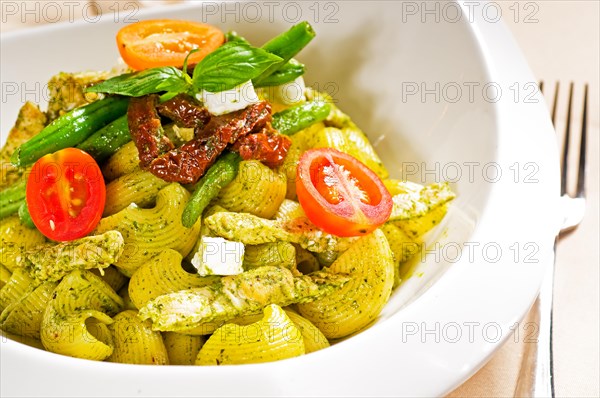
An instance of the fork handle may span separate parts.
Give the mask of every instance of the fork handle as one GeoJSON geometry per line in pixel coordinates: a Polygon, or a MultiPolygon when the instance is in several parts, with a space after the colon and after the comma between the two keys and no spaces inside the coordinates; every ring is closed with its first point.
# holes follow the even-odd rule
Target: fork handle
{"type": "Polygon", "coordinates": [[[553,363],[552,344],[552,311],[554,268],[554,264],[546,271],[539,294],[530,312],[532,321],[537,327],[537,339],[531,342],[525,341],[521,366],[513,396],[519,398],[523,397],[542,398],[554,397],[553,363]]]}

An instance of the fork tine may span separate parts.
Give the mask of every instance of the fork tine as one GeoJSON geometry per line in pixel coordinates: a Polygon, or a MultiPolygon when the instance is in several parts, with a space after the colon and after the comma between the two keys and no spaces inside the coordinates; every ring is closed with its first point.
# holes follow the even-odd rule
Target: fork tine
{"type": "Polygon", "coordinates": [[[579,198],[583,198],[585,195],[585,178],[586,164],[587,122],[587,114],[588,92],[588,84],[586,84],[584,90],[584,99],[582,116],[581,137],[579,159],[577,186],[576,196],[579,198]]]}
{"type": "Polygon", "coordinates": [[[552,122],[555,128],[556,128],[556,121],[557,109],[559,94],[559,81],[557,81],[555,86],[554,101],[553,99],[552,113],[551,118],[552,116],[552,122]]]}
{"type": "MultiPolygon", "coordinates": [[[[571,81],[570,85],[568,101],[568,107],[566,123],[564,142],[562,158],[561,169],[561,196],[567,193],[567,181],[568,155],[569,151],[570,131],[571,116],[572,104],[573,91],[574,85],[571,81]]],[[[555,96],[555,104],[556,100],[557,96],[555,96]]],[[[555,110],[554,108],[553,114],[555,110]]]]}

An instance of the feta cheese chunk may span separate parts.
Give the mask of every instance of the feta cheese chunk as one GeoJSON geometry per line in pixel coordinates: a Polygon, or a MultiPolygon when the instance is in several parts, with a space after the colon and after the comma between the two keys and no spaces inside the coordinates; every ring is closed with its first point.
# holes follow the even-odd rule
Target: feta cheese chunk
{"type": "Polygon", "coordinates": [[[302,76],[300,76],[293,81],[274,87],[273,99],[276,101],[286,105],[293,105],[305,101],[305,95],[304,95],[306,88],[304,80],[302,76]]]}
{"type": "Polygon", "coordinates": [[[203,90],[201,93],[197,94],[197,99],[201,101],[211,114],[216,116],[225,114],[240,110],[245,108],[260,101],[255,91],[251,81],[250,80],[242,84],[229,90],[214,93],[203,90]]]}
{"type": "Polygon", "coordinates": [[[223,238],[217,237],[202,237],[198,250],[195,254],[191,262],[198,271],[198,274],[202,276],[215,275],[236,275],[243,272],[244,243],[229,241],[223,238]]]}

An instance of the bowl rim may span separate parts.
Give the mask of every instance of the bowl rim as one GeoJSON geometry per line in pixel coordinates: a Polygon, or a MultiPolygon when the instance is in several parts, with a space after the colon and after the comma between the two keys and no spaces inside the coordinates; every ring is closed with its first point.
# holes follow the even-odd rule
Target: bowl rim
{"type": "MultiPolygon", "coordinates": [[[[533,187],[504,181],[494,186],[470,242],[510,242],[514,231],[495,229],[497,225],[509,226],[520,220],[518,238],[534,236],[539,249],[539,263],[526,265],[524,276],[529,281],[521,281],[507,308],[500,309],[504,298],[488,296],[499,291],[497,283],[515,281],[502,273],[503,267],[512,270],[525,263],[504,258],[496,263],[483,265],[461,260],[456,263],[423,295],[384,322],[326,350],[281,362],[230,367],[153,367],[84,361],[39,350],[4,338],[0,347],[2,393],[8,395],[32,394],[26,390],[40,391],[38,384],[48,383],[44,394],[68,396],[76,396],[89,391],[89,380],[105,379],[105,383],[93,394],[102,395],[164,395],[232,394],[253,395],[373,395],[397,394],[419,396],[440,396],[448,393],[477,371],[511,335],[511,327],[522,319],[535,299],[546,268],[552,265],[553,257],[552,245],[559,228],[559,217],[547,217],[548,211],[558,214],[559,183],[558,154],[551,124],[540,93],[537,97],[542,99],[537,105],[500,101],[494,105],[499,131],[498,162],[508,164],[515,159],[535,159],[543,174],[544,182],[533,187]],[[464,343],[422,341],[418,344],[397,343],[407,337],[407,325],[426,326],[470,322],[470,319],[486,320],[498,325],[501,338],[492,342],[482,339],[464,343]],[[316,385],[298,384],[298,376],[313,368],[326,370],[329,377],[316,385]],[[506,209],[508,198],[521,196],[521,205],[533,210],[527,212],[519,209],[499,217],[496,213],[506,209]],[[481,304],[476,309],[468,307],[487,294],[486,306],[493,305],[496,312],[490,318],[481,304]],[[21,384],[24,371],[35,372],[37,383],[21,384]],[[465,281],[474,283],[457,294],[456,285],[465,281]],[[528,152],[507,150],[515,144],[528,148],[528,152]],[[69,381],[70,390],[61,392],[60,381],[69,381]],[[519,123],[528,127],[528,135],[523,135],[519,123]],[[401,376],[408,374],[412,380],[406,380],[401,376]],[[197,390],[199,380],[204,390],[197,390]]],[[[524,81],[535,82],[533,75],[505,25],[501,22],[490,24],[464,4],[459,2],[462,11],[474,21],[468,26],[479,46],[490,80],[498,82],[524,81]]],[[[86,22],[45,26],[3,34],[1,40],[16,40],[23,35],[37,35],[54,30],[75,29],[86,22]]],[[[199,4],[185,4],[165,9],[143,10],[139,15],[145,17],[195,8],[199,4]]]]}

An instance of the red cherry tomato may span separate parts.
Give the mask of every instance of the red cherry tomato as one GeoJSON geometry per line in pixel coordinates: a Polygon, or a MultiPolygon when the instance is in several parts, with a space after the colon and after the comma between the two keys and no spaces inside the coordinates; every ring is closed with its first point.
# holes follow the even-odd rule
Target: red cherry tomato
{"type": "Polygon", "coordinates": [[[147,20],[128,25],[121,29],[117,35],[117,45],[122,58],[130,67],[136,70],[141,70],[154,67],[169,66],[182,67],[186,57],[191,50],[195,49],[199,50],[189,56],[189,66],[198,63],[207,55],[223,44],[225,38],[223,32],[211,25],[196,22],[176,20],[147,20]]]}
{"type": "Polygon", "coordinates": [[[324,231],[341,237],[366,235],[388,220],[392,209],[392,198],[379,177],[365,165],[352,156],[331,148],[319,148],[307,151],[301,156],[297,170],[296,188],[299,201],[309,219],[318,227],[324,231]]]}
{"type": "Polygon", "coordinates": [[[98,165],[92,157],[84,151],[74,148],[66,148],[55,153],[46,155],[38,160],[34,165],[27,181],[26,198],[28,209],[35,226],[49,239],[57,241],[68,241],[83,237],[90,233],[96,226],[101,218],[104,208],[106,196],[106,190],[104,180],[98,165]]]}

